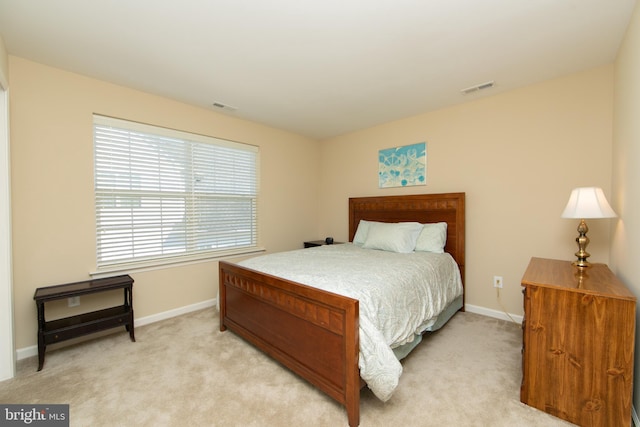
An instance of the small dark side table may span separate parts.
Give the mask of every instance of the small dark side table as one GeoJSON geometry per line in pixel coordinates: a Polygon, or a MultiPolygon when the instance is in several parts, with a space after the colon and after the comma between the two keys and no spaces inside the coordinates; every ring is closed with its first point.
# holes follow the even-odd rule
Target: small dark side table
{"type": "MultiPolygon", "coordinates": [[[[307,241],[303,242],[304,246],[304,248],[308,248],[320,246],[325,245],[327,244],[325,240],[316,240],[312,241],[307,241]]],[[[330,244],[341,244],[345,242],[343,242],[334,242],[330,244]]]]}
{"type": "Polygon", "coordinates": [[[42,370],[45,357],[46,345],[55,343],[100,331],[117,327],[124,326],[129,333],[132,342],[135,342],[134,329],[134,320],[132,298],[132,288],[134,280],[128,275],[119,276],[37,288],[33,297],[37,305],[38,327],[38,371],[42,370]],[[108,291],[123,289],[124,295],[124,301],[122,305],[54,320],[45,321],[45,303],[51,301],[108,291]]]}

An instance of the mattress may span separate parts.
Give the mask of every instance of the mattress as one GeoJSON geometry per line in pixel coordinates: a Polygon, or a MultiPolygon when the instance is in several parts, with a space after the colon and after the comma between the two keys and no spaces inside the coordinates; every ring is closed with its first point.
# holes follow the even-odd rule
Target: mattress
{"type": "Polygon", "coordinates": [[[367,385],[380,400],[387,401],[397,386],[402,372],[402,366],[392,349],[414,342],[423,331],[435,325],[439,315],[463,294],[460,270],[451,255],[426,252],[416,252],[405,254],[362,248],[357,245],[346,243],[265,255],[242,261],[239,265],[359,300],[359,324],[360,346],[359,361],[360,375],[367,385]]]}

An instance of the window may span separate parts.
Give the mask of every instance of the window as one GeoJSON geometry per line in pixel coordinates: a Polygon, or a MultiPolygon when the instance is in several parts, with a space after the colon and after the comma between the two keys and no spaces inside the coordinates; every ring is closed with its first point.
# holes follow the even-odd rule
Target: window
{"type": "Polygon", "coordinates": [[[94,115],[95,185],[96,212],[97,270],[110,270],[194,260],[229,254],[248,252],[257,249],[257,176],[258,148],[249,145],[116,119],[94,115]]]}

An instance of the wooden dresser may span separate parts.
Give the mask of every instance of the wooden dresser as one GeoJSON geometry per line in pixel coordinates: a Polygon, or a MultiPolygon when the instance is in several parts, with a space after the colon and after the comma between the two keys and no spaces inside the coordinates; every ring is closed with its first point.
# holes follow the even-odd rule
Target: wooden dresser
{"type": "Polygon", "coordinates": [[[524,297],[523,344],[523,376],[521,388],[521,402],[581,426],[631,426],[636,298],[615,276],[605,264],[594,264],[582,272],[568,261],[532,258],[522,280],[524,297]]]}

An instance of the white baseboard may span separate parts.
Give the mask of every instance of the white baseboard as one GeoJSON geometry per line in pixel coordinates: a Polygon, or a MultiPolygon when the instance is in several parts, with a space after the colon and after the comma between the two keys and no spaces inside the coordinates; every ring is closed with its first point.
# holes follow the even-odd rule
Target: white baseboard
{"type": "MultiPolygon", "coordinates": [[[[168,319],[195,311],[215,306],[217,302],[215,298],[209,300],[151,315],[135,319],[135,326],[142,326],[168,319]]],[[[470,312],[504,320],[512,320],[503,312],[473,305],[466,304],[465,309],[470,312]]],[[[30,357],[37,356],[38,352],[37,345],[34,345],[16,350],[16,360],[21,360],[30,357]]],[[[510,314],[513,319],[517,322],[522,322],[522,316],[510,314]]],[[[636,426],[640,427],[639,422],[636,426]]]]}
{"type": "Polygon", "coordinates": [[[148,316],[137,319],[135,319],[135,326],[142,326],[171,318],[192,312],[207,308],[214,307],[216,304],[216,298],[204,301],[190,305],[167,311],[153,315],[148,316]]]}
{"type": "Polygon", "coordinates": [[[508,321],[514,321],[517,323],[522,323],[523,316],[513,314],[486,308],[469,304],[465,304],[465,310],[469,312],[508,321]]]}
{"type": "Polygon", "coordinates": [[[636,427],[640,427],[640,419],[636,410],[635,406],[632,405],[632,425],[636,427]]]}
{"type": "MultiPolygon", "coordinates": [[[[204,301],[175,309],[140,318],[136,318],[134,322],[136,327],[142,326],[168,319],[195,311],[216,306],[216,298],[204,301]]],[[[31,346],[16,350],[16,359],[20,360],[38,355],[38,349],[37,345],[31,346]]]]}

